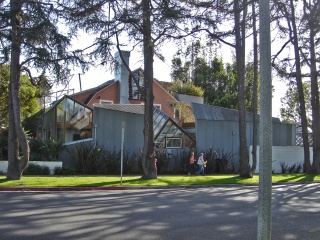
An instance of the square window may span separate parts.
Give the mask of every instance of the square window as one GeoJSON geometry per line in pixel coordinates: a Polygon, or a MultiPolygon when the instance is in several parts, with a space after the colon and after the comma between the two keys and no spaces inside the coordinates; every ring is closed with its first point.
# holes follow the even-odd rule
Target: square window
{"type": "Polygon", "coordinates": [[[166,138],[166,148],[181,148],[182,146],[182,138],[166,138]]]}

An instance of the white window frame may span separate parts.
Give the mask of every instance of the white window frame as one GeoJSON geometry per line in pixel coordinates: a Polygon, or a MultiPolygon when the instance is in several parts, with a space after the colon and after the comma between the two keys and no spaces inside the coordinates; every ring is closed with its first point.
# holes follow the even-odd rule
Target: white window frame
{"type": "MultiPolygon", "coordinates": [[[[153,104],[153,106],[159,108],[161,111],[161,104],[153,104]]],[[[142,102],[139,104],[143,105],[146,103],[142,102]]]]}
{"type": "Polygon", "coordinates": [[[113,101],[111,100],[100,100],[100,104],[113,104],[113,101]]]}

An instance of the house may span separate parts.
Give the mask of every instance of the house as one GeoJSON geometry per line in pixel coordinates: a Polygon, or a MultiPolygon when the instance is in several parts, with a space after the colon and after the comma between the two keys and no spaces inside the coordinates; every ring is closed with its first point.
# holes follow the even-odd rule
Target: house
{"type": "MultiPolygon", "coordinates": [[[[79,140],[105,147],[120,149],[122,138],[122,131],[125,131],[124,138],[124,147],[131,151],[137,151],[142,149],[144,144],[143,128],[144,129],[143,69],[136,69],[129,78],[129,73],[122,63],[119,53],[114,56],[117,62],[114,79],[93,88],[61,98],[45,112],[43,128],[43,138],[51,138],[62,141],[67,144],[77,144],[79,140]]],[[[155,80],[153,85],[154,99],[153,126],[156,149],[163,149],[170,153],[182,150],[194,148],[204,151],[211,149],[220,151],[219,155],[228,154],[237,162],[239,158],[239,115],[237,110],[222,108],[203,104],[203,99],[180,95],[176,99],[166,90],[169,86],[155,80]],[[191,105],[190,111],[193,115],[192,122],[180,123],[175,119],[176,107],[180,103],[177,99],[191,105]]],[[[278,118],[273,118],[273,146],[295,146],[295,124],[282,124],[278,118]]],[[[247,112],[247,144],[252,146],[252,114],[247,112]]],[[[129,64],[129,52],[122,52],[124,61],[129,64]]]]}
{"type": "MultiPolygon", "coordinates": [[[[99,144],[105,146],[117,146],[118,123],[126,119],[126,125],[131,127],[132,134],[141,137],[129,138],[126,142],[130,148],[142,148],[141,141],[143,142],[143,134],[144,123],[143,116],[144,112],[143,85],[143,69],[134,70],[131,79],[128,71],[123,65],[119,53],[114,56],[117,63],[115,69],[115,74],[114,79],[106,82],[96,87],[67,96],[65,96],[54,103],[45,113],[42,133],[44,139],[52,138],[52,139],[66,143],[87,139],[92,139],[99,144]],[[134,126],[133,119],[140,119],[134,126]]],[[[195,147],[195,140],[178,125],[174,119],[175,107],[178,102],[164,87],[168,88],[168,84],[163,83],[155,80],[153,85],[154,103],[155,110],[154,113],[154,135],[157,147],[166,148],[176,148],[195,147]]],[[[123,59],[129,64],[129,52],[122,52],[123,59]]]]}

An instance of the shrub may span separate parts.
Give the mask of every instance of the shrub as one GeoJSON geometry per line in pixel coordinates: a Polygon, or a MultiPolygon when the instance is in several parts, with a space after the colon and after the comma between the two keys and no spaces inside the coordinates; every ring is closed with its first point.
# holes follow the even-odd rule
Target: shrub
{"type": "MultiPolygon", "coordinates": [[[[120,151],[116,151],[115,147],[111,150],[105,150],[103,156],[102,155],[102,160],[104,168],[104,173],[107,174],[120,174],[121,170],[121,149],[120,151]]],[[[139,158],[135,153],[131,153],[127,150],[123,148],[123,174],[130,174],[132,171],[134,167],[135,163],[137,163],[139,158]]]]}
{"type": "Polygon", "coordinates": [[[288,165],[286,163],[282,162],[280,162],[281,172],[282,173],[287,173],[288,171],[288,165]]]}
{"type": "Polygon", "coordinates": [[[167,152],[164,150],[156,150],[157,168],[157,173],[162,174],[168,174],[172,173],[172,169],[169,168],[169,157],[167,156],[167,152]]]}
{"type": "MultiPolygon", "coordinates": [[[[175,173],[180,174],[186,174],[189,170],[189,160],[192,150],[188,150],[186,151],[179,151],[174,157],[174,166],[178,167],[178,169],[174,170],[175,173]]],[[[196,157],[196,152],[195,155],[196,157]]]]}
{"type": "Polygon", "coordinates": [[[136,159],[136,154],[134,153],[130,154],[130,152],[126,150],[124,150],[123,157],[123,174],[129,174],[131,173],[137,158],[136,159]]]}
{"type": "Polygon", "coordinates": [[[75,165],[75,172],[81,174],[97,174],[101,172],[102,166],[101,157],[104,153],[104,149],[103,148],[95,147],[92,145],[79,144],[81,145],[76,145],[75,152],[74,154],[69,151],[68,151],[71,155],[74,161],[75,165]]]}
{"type": "Polygon", "coordinates": [[[183,82],[179,80],[175,80],[177,81],[174,81],[172,86],[170,89],[173,93],[190,95],[195,96],[197,96],[202,97],[204,93],[204,90],[200,87],[194,85],[193,83],[189,82],[183,82]]]}
{"type": "Polygon", "coordinates": [[[59,154],[65,147],[61,141],[56,141],[52,139],[49,139],[44,141],[44,145],[42,149],[42,151],[44,154],[44,156],[47,156],[47,160],[53,161],[57,161],[58,159],[59,154]]]}
{"type": "Polygon", "coordinates": [[[205,172],[206,174],[219,173],[227,174],[232,173],[239,173],[239,168],[238,163],[232,160],[235,154],[232,152],[226,152],[222,149],[221,151],[220,149],[214,150],[211,146],[208,150],[204,151],[197,151],[199,152],[203,152],[204,154],[204,160],[207,161],[205,172]]]}
{"type": "Polygon", "coordinates": [[[74,170],[68,167],[56,167],[54,170],[54,175],[73,175],[75,174],[74,170]]]}
{"type": "Polygon", "coordinates": [[[104,168],[104,173],[107,174],[116,174],[120,173],[120,164],[121,153],[117,152],[115,148],[115,147],[111,150],[107,150],[105,151],[102,159],[104,168]]]}
{"type": "Polygon", "coordinates": [[[43,149],[44,145],[44,141],[41,139],[31,139],[30,141],[29,139],[30,155],[30,161],[43,161],[44,159],[44,151],[43,149]]]}
{"type": "Polygon", "coordinates": [[[36,164],[30,163],[29,163],[23,173],[25,175],[50,175],[50,171],[48,166],[41,166],[36,164]]]}
{"type": "Polygon", "coordinates": [[[296,163],[291,166],[289,166],[285,163],[284,162],[280,162],[281,170],[281,172],[282,174],[287,173],[299,173],[303,172],[303,164],[301,163],[296,163]]]}
{"type": "Polygon", "coordinates": [[[62,142],[53,140],[51,139],[46,140],[38,139],[31,139],[29,140],[30,152],[30,161],[57,161],[59,153],[64,149],[64,146],[62,142]]]}
{"type": "Polygon", "coordinates": [[[2,130],[4,131],[0,131],[0,160],[7,160],[8,158],[8,131],[6,130],[2,130]]]}

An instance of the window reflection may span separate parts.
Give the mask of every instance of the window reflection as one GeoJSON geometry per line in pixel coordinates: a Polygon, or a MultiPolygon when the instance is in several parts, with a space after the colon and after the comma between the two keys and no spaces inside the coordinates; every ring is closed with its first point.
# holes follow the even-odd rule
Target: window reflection
{"type": "Polygon", "coordinates": [[[65,142],[65,143],[83,139],[92,138],[92,110],[85,106],[76,102],[68,97],[64,97],[55,107],[56,117],[56,139],[54,140],[65,142]]]}

